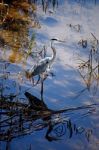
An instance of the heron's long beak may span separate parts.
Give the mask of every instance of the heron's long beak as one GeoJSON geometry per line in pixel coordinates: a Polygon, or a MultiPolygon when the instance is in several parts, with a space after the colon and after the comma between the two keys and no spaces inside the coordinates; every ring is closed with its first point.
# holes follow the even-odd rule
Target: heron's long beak
{"type": "Polygon", "coordinates": [[[54,38],[52,38],[51,41],[55,41],[62,42],[64,43],[65,41],[54,38]]]}
{"type": "Polygon", "coordinates": [[[65,43],[64,42],[66,41],[60,40],[57,41],[65,43]]]}

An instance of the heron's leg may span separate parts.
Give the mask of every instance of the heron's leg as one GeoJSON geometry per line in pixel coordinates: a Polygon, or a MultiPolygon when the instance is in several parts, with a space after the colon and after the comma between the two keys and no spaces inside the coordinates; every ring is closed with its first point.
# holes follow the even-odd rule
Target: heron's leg
{"type": "Polygon", "coordinates": [[[38,83],[39,84],[40,79],[41,79],[40,75],[38,75],[38,79],[34,85],[35,87],[38,83]]]}
{"type": "Polygon", "coordinates": [[[43,96],[44,88],[43,84],[45,83],[43,83],[44,81],[41,77],[41,99],[43,102],[43,96]]]}
{"type": "Polygon", "coordinates": [[[34,87],[34,76],[33,78],[32,76],[31,81],[34,87]]]}
{"type": "Polygon", "coordinates": [[[38,78],[36,82],[35,83],[33,76],[32,79],[33,86],[37,86],[35,85],[39,84],[39,82],[41,78],[40,74],[39,76],[38,74],[38,78]]]}

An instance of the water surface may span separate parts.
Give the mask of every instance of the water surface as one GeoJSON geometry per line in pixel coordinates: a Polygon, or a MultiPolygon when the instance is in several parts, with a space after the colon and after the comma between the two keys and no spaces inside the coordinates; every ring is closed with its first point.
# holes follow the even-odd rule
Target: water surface
{"type": "MultiPolygon", "coordinates": [[[[41,4],[41,0],[34,3],[27,4],[27,2],[13,3],[14,7],[5,5],[1,7],[2,12],[0,23],[0,115],[0,146],[1,150],[9,149],[12,150],[22,149],[27,150],[35,150],[40,149],[45,150],[49,149],[58,150],[62,149],[75,150],[94,149],[98,150],[99,144],[99,136],[98,132],[99,126],[99,118],[98,114],[99,110],[98,106],[99,104],[99,43],[99,22],[98,18],[99,6],[98,1],[90,0],[92,1],[78,1],[74,0],[66,1],[50,1],[54,3],[45,3],[41,4]],[[56,57],[51,68],[50,72],[47,77],[42,83],[40,82],[34,86],[32,82],[25,77],[24,71],[31,68],[34,65],[41,59],[52,54],[50,39],[56,38],[64,42],[55,42],[54,46],[56,50],[56,57]],[[32,100],[41,102],[40,107],[33,105],[32,107],[29,101],[29,97],[26,97],[26,92],[31,93],[32,100]],[[8,12],[8,16],[4,15],[8,12]],[[20,78],[20,72],[22,76],[20,78]]],[[[35,83],[36,81],[38,77],[35,77],[35,83]]]]}

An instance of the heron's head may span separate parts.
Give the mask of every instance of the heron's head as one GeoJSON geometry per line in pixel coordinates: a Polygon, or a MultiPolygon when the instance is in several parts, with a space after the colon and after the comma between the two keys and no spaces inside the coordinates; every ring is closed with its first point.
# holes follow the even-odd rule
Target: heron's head
{"type": "Polygon", "coordinates": [[[57,43],[61,42],[64,43],[62,42],[66,42],[55,38],[50,39],[51,41],[51,46],[53,42],[54,44],[54,42],[56,43],[59,42],[57,43]]]}
{"type": "Polygon", "coordinates": [[[53,41],[62,42],[66,42],[55,38],[52,38],[51,41],[55,42],[53,41]]]}
{"type": "Polygon", "coordinates": [[[51,39],[51,43],[57,42],[55,43],[59,42],[59,40],[55,38],[53,38],[51,39]]]}

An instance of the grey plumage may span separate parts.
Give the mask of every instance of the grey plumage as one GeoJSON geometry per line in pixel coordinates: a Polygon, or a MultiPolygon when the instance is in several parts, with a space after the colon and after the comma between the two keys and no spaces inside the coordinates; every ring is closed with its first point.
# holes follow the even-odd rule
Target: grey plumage
{"type": "Polygon", "coordinates": [[[42,59],[36,64],[28,70],[26,71],[26,75],[29,79],[30,78],[34,76],[43,74],[43,73],[48,71],[50,68],[56,56],[56,50],[53,46],[53,41],[59,41],[56,39],[51,39],[51,47],[53,54],[52,52],[52,56],[46,57],[42,59]]]}

